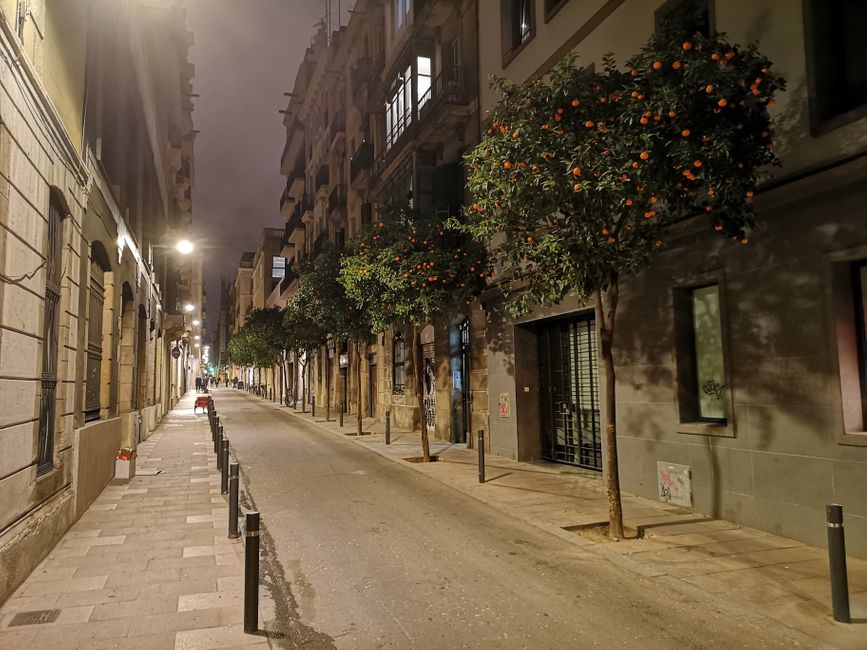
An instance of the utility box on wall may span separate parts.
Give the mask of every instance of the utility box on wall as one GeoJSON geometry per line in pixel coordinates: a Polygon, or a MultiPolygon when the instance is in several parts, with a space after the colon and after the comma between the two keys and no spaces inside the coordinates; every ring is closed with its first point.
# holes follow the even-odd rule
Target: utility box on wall
{"type": "Polygon", "coordinates": [[[659,498],[667,503],[691,508],[693,504],[690,466],[657,461],[657,478],[659,498]]]}

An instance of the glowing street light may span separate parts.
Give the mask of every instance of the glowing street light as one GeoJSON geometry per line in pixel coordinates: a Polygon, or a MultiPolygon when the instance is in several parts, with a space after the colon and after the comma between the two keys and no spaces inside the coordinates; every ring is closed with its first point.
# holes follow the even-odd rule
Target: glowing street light
{"type": "Polygon", "coordinates": [[[194,347],[196,348],[200,348],[200,344],[198,343],[196,343],[194,347]]]}
{"type": "Polygon", "coordinates": [[[199,341],[201,339],[200,335],[195,335],[194,338],[194,340],[199,341]]]}
{"type": "Polygon", "coordinates": [[[178,252],[184,255],[187,255],[193,252],[194,248],[193,243],[186,239],[181,239],[183,240],[178,241],[175,247],[178,252]]]}
{"type": "Polygon", "coordinates": [[[200,320],[196,319],[192,321],[192,325],[194,326],[198,326],[201,324],[200,320]]]}
{"type": "Polygon", "coordinates": [[[195,306],[191,303],[187,303],[184,307],[185,311],[187,312],[191,312],[195,310],[195,306]]]}

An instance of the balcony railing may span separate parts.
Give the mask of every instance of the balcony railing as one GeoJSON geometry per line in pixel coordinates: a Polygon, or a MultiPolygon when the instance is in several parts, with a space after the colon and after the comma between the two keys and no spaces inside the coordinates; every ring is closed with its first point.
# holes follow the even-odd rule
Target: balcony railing
{"type": "Polygon", "coordinates": [[[365,139],[361,143],[357,149],[350,158],[350,181],[353,182],[360,172],[370,168],[373,162],[374,156],[373,143],[365,139]]]}
{"type": "Polygon", "coordinates": [[[430,109],[442,102],[450,104],[465,105],[469,103],[472,96],[465,69],[461,66],[455,66],[448,69],[446,74],[440,73],[428,89],[419,100],[419,110],[421,117],[430,114],[430,109]]]}
{"type": "Polygon", "coordinates": [[[328,202],[328,211],[331,213],[340,210],[344,210],[346,206],[346,190],[344,184],[339,184],[334,186],[333,187],[329,195],[328,202]]]}

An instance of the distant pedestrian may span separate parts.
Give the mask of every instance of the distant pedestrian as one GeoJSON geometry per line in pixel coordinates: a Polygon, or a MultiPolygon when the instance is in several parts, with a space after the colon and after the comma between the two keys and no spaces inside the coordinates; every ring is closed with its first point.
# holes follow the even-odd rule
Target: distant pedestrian
{"type": "Polygon", "coordinates": [[[195,388],[197,393],[201,391],[202,387],[202,378],[200,377],[196,377],[195,382],[195,388]]]}

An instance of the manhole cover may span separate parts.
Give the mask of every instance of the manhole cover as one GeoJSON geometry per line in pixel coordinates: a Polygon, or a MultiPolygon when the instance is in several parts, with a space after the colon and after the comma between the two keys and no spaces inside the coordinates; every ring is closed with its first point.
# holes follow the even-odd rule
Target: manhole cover
{"type": "Polygon", "coordinates": [[[14,616],[8,626],[17,626],[41,624],[53,623],[58,617],[60,613],[61,609],[50,609],[48,610],[38,610],[18,613],[14,616]]]}

